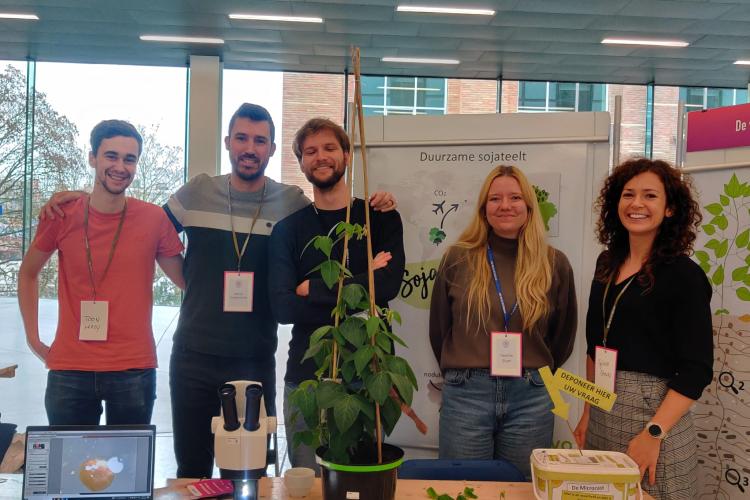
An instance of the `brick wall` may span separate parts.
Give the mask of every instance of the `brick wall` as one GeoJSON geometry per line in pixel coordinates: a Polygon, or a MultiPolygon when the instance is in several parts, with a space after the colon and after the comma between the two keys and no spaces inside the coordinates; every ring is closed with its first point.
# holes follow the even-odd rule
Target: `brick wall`
{"type": "Polygon", "coordinates": [[[501,111],[504,113],[516,113],[518,110],[518,96],[519,88],[518,81],[503,81],[502,85],[502,89],[501,104],[502,102],[501,111]]]}
{"type": "Polygon", "coordinates": [[[654,96],[654,113],[653,158],[663,159],[673,163],[676,161],[676,141],[677,128],[679,93],[679,87],[661,87],[655,87],[654,96]]]}
{"type": "Polygon", "coordinates": [[[617,163],[630,157],[644,155],[645,145],[646,103],[646,87],[633,85],[618,85],[610,84],[608,88],[608,109],[611,114],[612,120],[614,120],[615,99],[618,95],[622,96],[622,115],[621,130],[620,157],[617,163]]]}
{"type": "Polygon", "coordinates": [[[282,128],[281,141],[278,145],[281,151],[281,182],[300,186],[312,199],[312,187],[300,170],[298,162],[292,151],[291,144],[296,131],[309,119],[315,117],[326,117],[340,124],[343,123],[344,80],[342,75],[332,74],[310,74],[292,73],[286,72],[283,77],[283,95],[282,128]]]}
{"type": "Polygon", "coordinates": [[[497,82],[492,80],[449,79],[447,82],[447,91],[446,114],[496,113],[497,91],[497,82]]]}

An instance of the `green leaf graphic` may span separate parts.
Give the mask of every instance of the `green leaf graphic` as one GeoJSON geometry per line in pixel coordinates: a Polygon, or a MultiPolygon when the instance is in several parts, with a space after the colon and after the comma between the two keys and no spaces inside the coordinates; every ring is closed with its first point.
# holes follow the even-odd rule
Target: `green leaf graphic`
{"type": "Polygon", "coordinates": [[[722,265],[720,265],[716,270],[712,276],[711,279],[712,283],[717,286],[723,283],[724,279],[724,269],[722,265]]]}
{"type": "Polygon", "coordinates": [[[722,213],[723,209],[721,205],[717,203],[713,203],[704,207],[710,214],[716,216],[722,213]]]}

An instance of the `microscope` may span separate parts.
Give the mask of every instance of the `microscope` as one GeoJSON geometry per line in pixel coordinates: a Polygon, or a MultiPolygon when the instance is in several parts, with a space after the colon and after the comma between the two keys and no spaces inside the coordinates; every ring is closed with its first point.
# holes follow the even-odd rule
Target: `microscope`
{"type": "Polygon", "coordinates": [[[269,436],[276,432],[277,421],[275,416],[267,416],[263,399],[262,384],[252,381],[232,381],[223,385],[219,390],[219,396],[221,403],[221,415],[212,419],[211,427],[215,437],[214,451],[216,464],[220,471],[221,478],[233,480],[234,486],[234,500],[256,500],[258,496],[258,481],[265,473],[268,460],[267,455],[269,436]]]}

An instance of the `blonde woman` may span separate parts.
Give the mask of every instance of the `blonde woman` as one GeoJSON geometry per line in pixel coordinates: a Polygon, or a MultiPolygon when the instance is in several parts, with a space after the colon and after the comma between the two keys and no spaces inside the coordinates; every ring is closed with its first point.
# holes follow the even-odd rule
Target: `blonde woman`
{"type": "Polygon", "coordinates": [[[454,459],[507,459],[529,478],[529,455],[533,449],[551,447],[553,427],[552,404],[537,369],[547,365],[553,370],[565,362],[573,348],[577,319],[577,309],[572,269],[564,254],[548,245],[534,190],[518,167],[500,165],[491,171],[482,185],[472,221],[442,259],[433,291],[430,315],[430,342],[444,378],[439,438],[440,457],[454,459]]]}

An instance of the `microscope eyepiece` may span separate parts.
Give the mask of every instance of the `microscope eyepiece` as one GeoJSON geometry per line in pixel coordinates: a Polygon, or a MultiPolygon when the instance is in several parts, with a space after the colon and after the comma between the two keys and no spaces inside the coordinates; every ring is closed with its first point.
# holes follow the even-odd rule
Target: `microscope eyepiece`
{"type": "Polygon", "coordinates": [[[252,384],[247,387],[245,392],[246,406],[244,428],[249,431],[256,431],[260,426],[259,420],[260,416],[260,406],[263,393],[262,387],[257,384],[252,384]]]}
{"type": "Polygon", "coordinates": [[[224,384],[219,390],[219,396],[221,403],[222,411],[224,418],[224,429],[227,431],[234,431],[240,427],[240,423],[238,417],[235,398],[236,394],[236,390],[234,386],[230,384],[224,384]]]}

